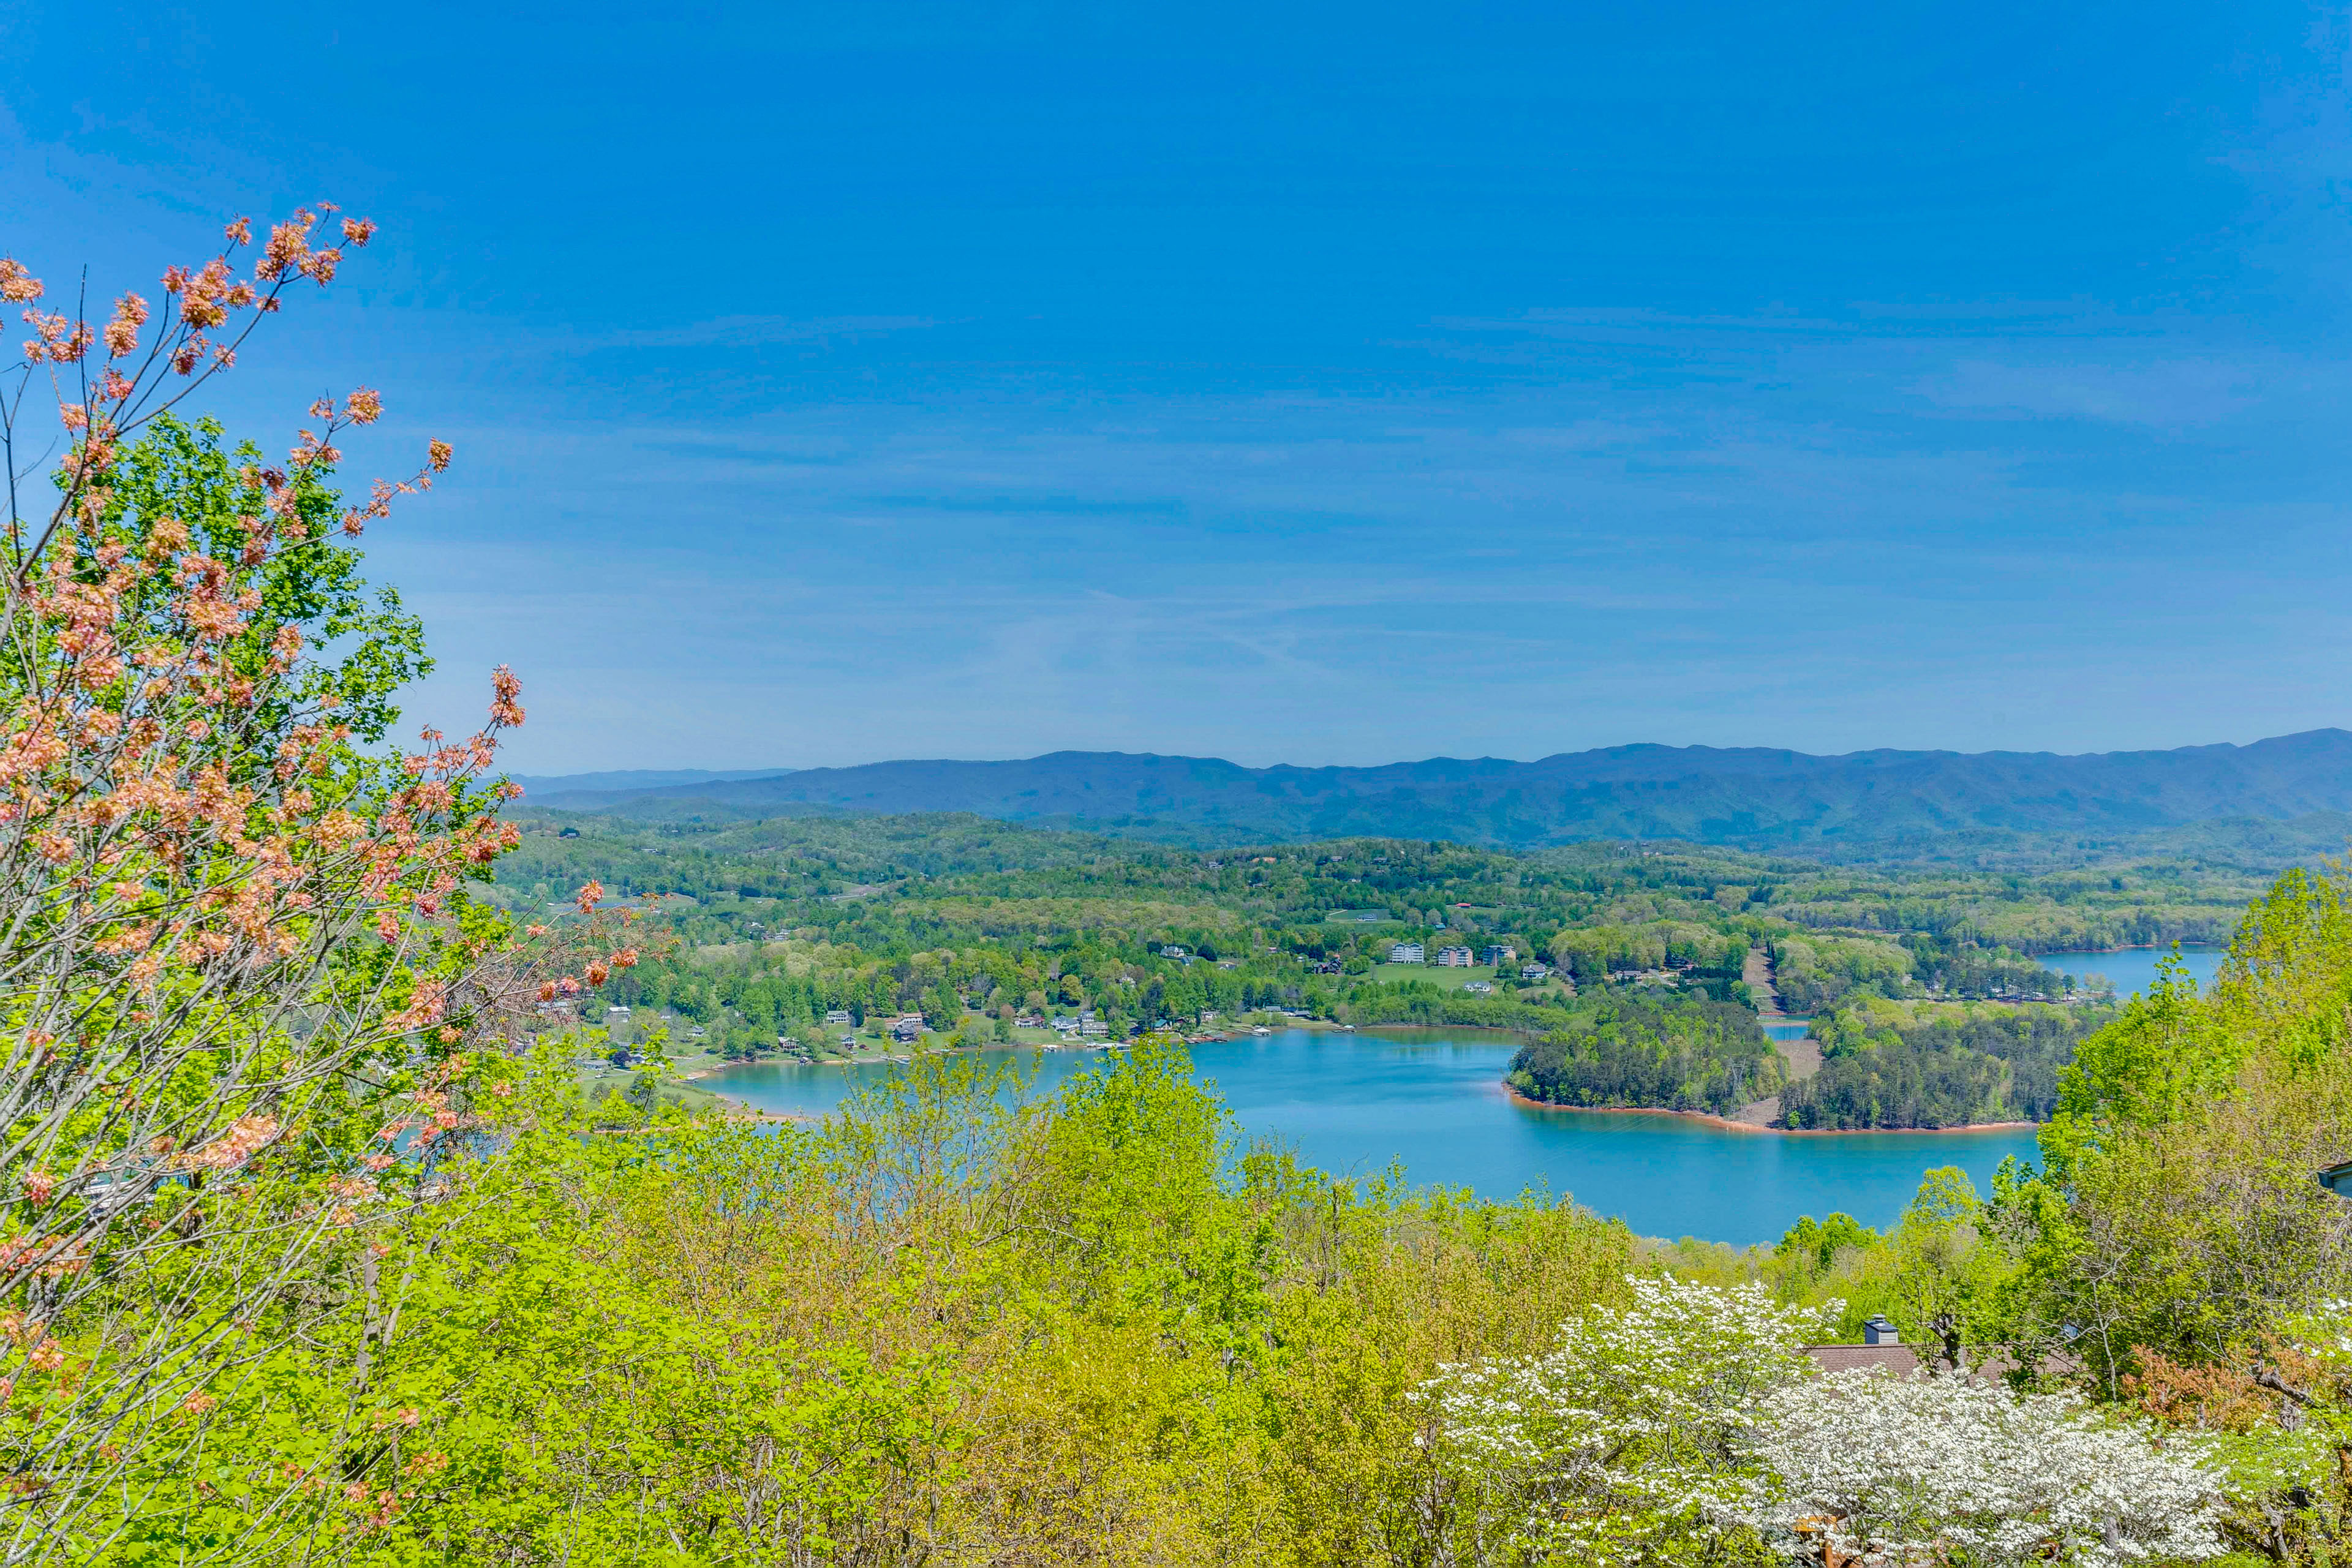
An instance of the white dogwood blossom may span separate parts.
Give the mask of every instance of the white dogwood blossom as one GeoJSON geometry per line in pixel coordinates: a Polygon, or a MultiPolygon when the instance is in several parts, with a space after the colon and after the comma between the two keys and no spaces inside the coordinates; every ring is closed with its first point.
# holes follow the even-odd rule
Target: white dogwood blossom
{"type": "Polygon", "coordinates": [[[1964,1378],[1859,1372],[1822,1374],[1801,1347],[1843,1313],[1836,1302],[1816,1313],[1780,1306],[1759,1286],[1727,1289],[1636,1277],[1626,1307],[1594,1310],[1567,1325],[1549,1353],[1446,1367],[1417,1393],[1431,1418],[1425,1436],[1457,1480],[1470,1560],[1605,1563],[1653,1559],[1710,1536],[1758,1537],[1798,1558],[1895,1568],[1931,1563],[1984,1568],[2055,1562],[2096,1568],[2209,1558],[2220,1553],[2221,1478],[2207,1438],[2158,1430],[2067,1395],[2025,1395],[1964,1378]]]}
{"type": "Polygon", "coordinates": [[[2054,1562],[2095,1567],[2216,1557],[2224,1548],[2216,1530],[2222,1497],[2203,1441],[2093,1411],[2074,1395],[2024,1395],[1969,1380],[1845,1372],[1786,1383],[1765,1393],[1758,1414],[1756,1458],[1762,1470],[1748,1507],[1728,1510],[1796,1552],[1829,1546],[1837,1556],[1895,1564],[1964,1562],[1979,1567],[2054,1562]]]}
{"type": "Polygon", "coordinates": [[[1757,1286],[1726,1289],[1638,1276],[1627,1281],[1632,1301],[1622,1309],[1597,1309],[1564,1327],[1558,1346],[1547,1354],[1446,1367],[1419,1392],[1434,1414],[1435,1439],[1456,1466],[1476,1475],[1475,1492],[1492,1514],[1476,1532],[1517,1552],[1600,1563],[1630,1556],[1663,1535],[1710,1530],[1746,1492],[1741,1458],[1754,1445],[1749,1427],[1765,1393],[1811,1369],[1800,1347],[1842,1312],[1842,1303],[1815,1311],[1785,1308],[1757,1286]]]}

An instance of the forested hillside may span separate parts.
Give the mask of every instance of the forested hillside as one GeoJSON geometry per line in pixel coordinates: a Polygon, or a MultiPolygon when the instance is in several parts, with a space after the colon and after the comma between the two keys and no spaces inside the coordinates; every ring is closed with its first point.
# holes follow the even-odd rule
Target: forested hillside
{"type": "Polygon", "coordinates": [[[1787,1126],[1814,1130],[1956,1126],[2003,1121],[2047,1121],[2058,1105],[2060,1076],[2083,1040],[2113,1019],[2113,1009],[2096,1006],[1934,1007],[1883,1003],[1871,998],[1814,1023],[1811,1032],[1824,1056],[1820,1073],[1782,1091],[1780,1104],[1787,1126]]]}
{"type": "Polygon", "coordinates": [[[1734,1003],[1612,995],[1581,1004],[1540,1039],[1521,1048],[1511,1064],[1509,1083],[1522,1096],[1543,1103],[1580,1107],[1654,1107],[1729,1114],[1747,1103],[1779,1091],[1783,1081],[1782,1059],[1758,1025],[1753,1012],[1734,1003]]]}
{"type": "Polygon", "coordinates": [[[1763,848],[1814,845],[1885,846],[1966,832],[2115,836],[2229,818],[2280,821],[2352,808],[2352,734],[2329,729],[2237,745],[2085,755],[1868,752],[1832,757],[1774,750],[1636,745],[1553,756],[1536,762],[1439,759],[1368,768],[1245,768],[1216,759],[1067,752],[1012,763],[895,762],[636,791],[551,788],[539,800],[550,807],[614,812],[642,819],[751,818],[801,813],[885,815],[957,811],[1025,822],[1195,837],[1220,843],[1385,835],[1521,847],[1588,839],[1669,838],[1763,848]]]}

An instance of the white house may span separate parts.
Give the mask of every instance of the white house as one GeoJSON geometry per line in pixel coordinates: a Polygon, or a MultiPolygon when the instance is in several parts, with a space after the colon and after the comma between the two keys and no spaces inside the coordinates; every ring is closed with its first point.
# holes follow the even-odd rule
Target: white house
{"type": "Polygon", "coordinates": [[[1424,962],[1424,951],[1422,943],[1400,942],[1392,945],[1388,957],[1391,963],[1421,963],[1424,962]]]}

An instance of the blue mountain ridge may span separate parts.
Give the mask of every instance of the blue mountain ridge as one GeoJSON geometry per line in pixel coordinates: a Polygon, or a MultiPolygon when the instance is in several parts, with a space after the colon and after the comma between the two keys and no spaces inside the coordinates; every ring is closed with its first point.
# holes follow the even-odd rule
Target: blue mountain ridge
{"type": "Polygon", "coordinates": [[[1777,749],[1630,745],[1549,756],[1534,762],[1440,758],[1366,767],[1247,767],[1213,758],[1070,751],[1015,761],[899,761],[634,788],[580,787],[614,774],[533,781],[525,806],[661,819],[963,812],[1011,821],[1068,826],[1153,823],[1277,840],[1372,834],[1525,847],[1596,838],[1667,838],[1746,846],[1861,844],[1969,832],[2126,834],[2221,819],[2279,820],[2352,810],[2352,732],[2330,728],[2251,742],[2090,754],[1873,751],[1825,756],[1777,749]]]}

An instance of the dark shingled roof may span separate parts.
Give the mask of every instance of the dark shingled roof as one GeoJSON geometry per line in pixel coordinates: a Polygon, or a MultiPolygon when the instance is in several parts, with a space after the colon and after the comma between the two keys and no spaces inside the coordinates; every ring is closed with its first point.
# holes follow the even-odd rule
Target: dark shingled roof
{"type": "Polygon", "coordinates": [[[1897,1376],[1916,1371],[1920,1364],[1916,1346],[1892,1343],[1877,1345],[1830,1344],[1804,1346],[1803,1351],[1825,1371],[1879,1369],[1897,1376]]]}
{"type": "MultiPolygon", "coordinates": [[[[1905,1376],[1922,1369],[1918,1345],[1904,1343],[1874,1344],[1820,1344],[1801,1347],[1822,1371],[1880,1370],[1891,1375],[1905,1376]]],[[[1970,1348],[1962,1373],[1972,1381],[1990,1382],[2019,1371],[2020,1363],[2010,1346],[1980,1345],[1970,1348]]],[[[2081,1373],[2082,1363],[2059,1352],[2043,1356],[2036,1370],[2042,1376],[2061,1377],[2081,1373]]],[[[1926,1363],[1928,1371],[1936,1371],[1944,1364],[1939,1352],[1934,1363],[1926,1363]]]]}

